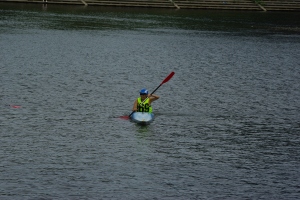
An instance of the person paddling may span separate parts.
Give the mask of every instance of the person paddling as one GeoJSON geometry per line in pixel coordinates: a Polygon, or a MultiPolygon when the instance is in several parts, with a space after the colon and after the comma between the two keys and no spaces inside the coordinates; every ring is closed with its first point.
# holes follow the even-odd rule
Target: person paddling
{"type": "Polygon", "coordinates": [[[156,100],[160,98],[160,97],[154,94],[148,94],[148,90],[144,89],[143,88],[140,92],[140,97],[135,100],[132,111],[135,112],[147,112],[152,113],[152,108],[151,103],[156,100]]]}

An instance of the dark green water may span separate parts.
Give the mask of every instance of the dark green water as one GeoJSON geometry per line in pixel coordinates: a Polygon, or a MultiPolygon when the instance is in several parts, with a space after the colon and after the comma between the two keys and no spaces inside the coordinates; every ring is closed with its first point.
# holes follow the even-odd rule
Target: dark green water
{"type": "Polygon", "coordinates": [[[300,105],[300,67],[300,52],[299,13],[200,11],[90,7],[18,4],[0,4],[0,114],[0,199],[299,199],[300,161],[300,105]],[[175,72],[174,77],[156,92],[161,98],[153,104],[155,119],[149,126],[142,127],[118,117],[129,113],[141,87],[153,91],[171,71],[175,72]],[[11,108],[8,104],[22,105],[22,108],[11,108]]]}
{"type": "Polygon", "coordinates": [[[17,17],[19,11],[23,18],[29,18],[28,25],[37,26],[43,29],[82,30],[105,30],[109,29],[126,30],[130,30],[146,28],[170,28],[190,30],[225,31],[233,32],[232,31],[261,33],[261,31],[266,32],[287,32],[299,34],[299,13],[295,12],[259,12],[231,11],[188,10],[158,9],[129,8],[101,7],[66,6],[50,5],[21,4],[1,4],[2,12],[1,17],[17,17]],[[8,12],[12,9],[17,12],[8,12]]]}

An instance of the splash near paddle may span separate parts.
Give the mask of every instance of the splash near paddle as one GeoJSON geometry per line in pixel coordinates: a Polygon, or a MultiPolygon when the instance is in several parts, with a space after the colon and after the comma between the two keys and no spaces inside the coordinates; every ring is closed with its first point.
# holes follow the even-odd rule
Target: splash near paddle
{"type": "MultiPolygon", "coordinates": [[[[165,83],[167,82],[174,76],[175,72],[171,72],[161,83],[150,95],[150,96],[159,88],[165,83]]],[[[119,118],[124,119],[130,119],[135,111],[132,111],[130,115],[126,116],[122,116],[119,118]]],[[[141,103],[143,104],[148,98],[148,97],[141,103]]]]}

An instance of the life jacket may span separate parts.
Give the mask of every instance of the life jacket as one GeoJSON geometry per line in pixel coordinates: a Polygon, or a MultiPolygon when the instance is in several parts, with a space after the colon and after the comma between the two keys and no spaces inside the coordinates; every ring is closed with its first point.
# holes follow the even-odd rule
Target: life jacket
{"type": "Polygon", "coordinates": [[[144,103],[143,104],[140,96],[137,100],[137,112],[147,112],[152,113],[152,108],[150,104],[149,106],[149,102],[150,100],[148,97],[144,103]]]}

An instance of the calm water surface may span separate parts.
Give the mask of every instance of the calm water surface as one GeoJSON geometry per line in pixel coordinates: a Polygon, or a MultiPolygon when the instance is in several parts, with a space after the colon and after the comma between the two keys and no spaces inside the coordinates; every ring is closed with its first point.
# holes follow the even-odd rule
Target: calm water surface
{"type": "Polygon", "coordinates": [[[0,78],[1,82],[0,105],[0,199],[300,199],[300,193],[300,58],[300,13],[194,11],[149,9],[132,9],[89,7],[77,7],[0,4],[0,78]],[[162,98],[153,104],[156,117],[151,125],[142,127],[118,117],[130,114],[133,102],[142,87],[152,92],[172,70],[176,75],[156,92],[162,98]],[[10,108],[8,104],[21,105],[21,108],[10,108]]]}

